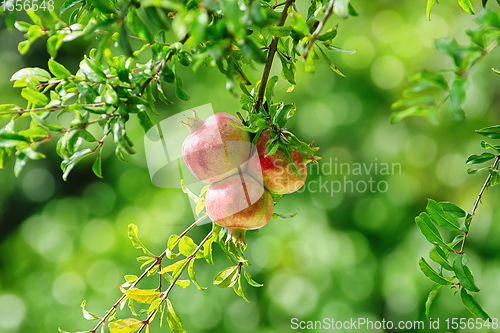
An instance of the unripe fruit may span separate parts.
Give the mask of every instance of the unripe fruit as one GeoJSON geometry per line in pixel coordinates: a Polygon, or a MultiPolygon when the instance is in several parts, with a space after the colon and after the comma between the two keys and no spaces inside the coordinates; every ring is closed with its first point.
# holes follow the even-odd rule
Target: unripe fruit
{"type": "Polygon", "coordinates": [[[246,172],[259,181],[261,180],[266,189],[270,192],[276,194],[286,194],[295,192],[303,186],[306,180],[307,174],[307,168],[308,158],[297,150],[289,152],[291,158],[302,177],[296,174],[293,170],[292,166],[285,156],[285,153],[279,150],[272,156],[266,156],[268,152],[266,144],[270,139],[270,131],[265,131],[260,136],[256,144],[258,158],[255,157],[255,153],[249,160],[246,172]]]}
{"type": "Polygon", "coordinates": [[[238,173],[211,185],[207,191],[206,196],[206,208],[208,216],[217,224],[228,229],[228,240],[232,239],[235,243],[239,242],[245,246],[245,231],[261,228],[267,224],[272,217],[274,206],[273,199],[267,190],[253,178],[244,173],[238,173]]]}
{"type": "Polygon", "coordinates": [[[249,157],[251,145],[250,138],[248,132],[236,127],[232,126],[231,123],[242,126],[241,122],[236,117],[224,112],[212,114],[204,120],[201,120],[193,110],[194,117],[186,117],[186,122],[180,122],[189,129],[190,133],[183,143],[182,150],[183,158],[187,166],[194,176],[201,181],[208,183],[217,182],[238,172],[238,167],[246,163],[249,157]]]}

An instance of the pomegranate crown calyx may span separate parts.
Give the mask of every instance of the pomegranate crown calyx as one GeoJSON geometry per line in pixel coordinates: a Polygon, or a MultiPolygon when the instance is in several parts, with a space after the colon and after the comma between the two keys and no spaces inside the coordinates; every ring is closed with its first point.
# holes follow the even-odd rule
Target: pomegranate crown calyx
{"type": "Polygon", "coordinates": [[[193,116],[191,117],[184,115],[185,119],[184,121],[180,121],[180,123],[184,126],[192,133],[198,126],[201,121],[196,112],[194,109],[191,109],[193,116]]]}

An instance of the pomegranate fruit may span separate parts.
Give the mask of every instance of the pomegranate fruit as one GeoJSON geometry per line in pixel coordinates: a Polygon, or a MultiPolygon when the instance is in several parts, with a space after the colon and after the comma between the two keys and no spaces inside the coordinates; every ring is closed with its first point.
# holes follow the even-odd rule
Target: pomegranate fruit
{"type": "Polygon", "coordinates": [[[291,158],[302,177],[298,175],[293,171],[291,163],[287,159],[284,152],[278,150],[273,156],[266,156],[268,152],[266,144],[270,139],[270,131],[265,131],[260,136],[256,143],[257,154],[254,154],[249,160],[246,171],[253,177],[261,182],[268,191],[275,194],[287,194],[292,193],[300,189],[305,183],[307,175],[307,163],[311,161],[308,157],[297,150],[289,152],[291,158]]]}
{"type": "Polygon", "coordinates": [[[266,225],[272,217],[274,206],[273,199],[267,190],[253,178],[243,172],[239,172],[219,182],[211,184],[206,194],[206,208],[208,216],[217,224],[228,229],[228,237],[226,242],[232,239],[235,244],[240,243],[246,247],[245,234],[246,230],[251,230],[260,228],[266,225]]]}
{"type": "Polygon", "coordinates": [[[182,148],[182,156],[187,166],[194,176],[201,181],[208,183],[216,182],[228,177],[238,172],[238,167],[246,163],[249,157],[251,145],[250,138],[248,132],[236,127],[232,126],[231,123],[242,126],[242,123],[235,117],[227,113],[222,112],[213,114],[203,120],[199,118],[193,109],[193,117],[185,117],[186,121],[180,122],[189,129],[190,133],[183,143],[182,148]]]}

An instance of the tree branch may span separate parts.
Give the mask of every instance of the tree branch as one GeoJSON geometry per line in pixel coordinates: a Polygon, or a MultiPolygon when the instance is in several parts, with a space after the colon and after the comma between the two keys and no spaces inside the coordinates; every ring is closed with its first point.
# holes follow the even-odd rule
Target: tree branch
{"type": "MultiPolygon", "coordinates": [[[[274,36],[270,45],[267,60],[264,69],[259,89],[257,98],[256,103],[257,111],[262,105],[266,86],[272,66],[273,61],[277,48],[279,37],[274,36]]],[[[280,20],[277,26],[283,26],[285,22],[288,15],[288,9],[295,0],[287,0],[284,6],[283,11],[281,15],[280,20]]]]}
{"type": "Polygon", "coordinates": [[[167,299],[170,292],[184,271],[190,264],[191,261],[195,259],[197,253],[203,246],[206,241],[211,237],[213,233],[213,228],[209,233],[198,246],[188,258],[186,263],[177,276],[172,282],[169,286],[167,290],[163,293],[160,304],[158,306],[155,310],[151,312],[147,318],[142,324],[140,328],[137,332],[138,333],[142,332],[143,328],[149,325],[150,321],[155,315],[163,302],[167,299]]]}
{"type": "MultiPolygon", "coordinates": [[[[472,210],[471,213],[472,216],[469,221],[467,231],[469,228],[473,218],[475,215],[476,210],[484,192],[488,186],[491,180],[493,173],[492,175],[491,171],[485,182],[475,202],[472,210]]],[[[461,247],[460,254],[463,254],[464,250],[465,243],[469,232],[465,232],[461,247]]],[[[497,169],[496,168],[499,164],[500,159],[500,155],[497,155],[497,156],[493,165],[492,166],[493,169],[497,169]]]]}
{"type": "Polygon", "coordinates": [[[314,45],[314,44],[325,25],[327,20],[329,19],[329,17],[332,13],[335,0],[330,0],[330,1],[326,10],[323,18],[319,24],[311,37],[311,39],[304,52],[302,56],[306,60],[308,56],[311,49],[314,45]]]}
{"type": "MultiPolygon", "coordinates": [[[[167,255],[168,249],[166,249],[161,255],[156,257],[156,259],[138,278],[131,286],[129,289],[135,288],[144,277],[146,277],[149,272],[156,266],[160,264],[163,258],[167,255]]],[[[103,324],[112,312],[117,308],[120,303],[126,296],[124,293],[113,306],[107,311],[105,315],[91,331],[88,332],[95,333],[99,327],[103,324]]],[[[183,236],[178,238],[181,239],[186,233],[203,220],[208,216],[206,214],[198,219],[195,223],[191,224],[181,235],[183,236]]],[[[178,281],[178,276],[169,287],[165,293],[170,291],[173,285],[178,281]]],[[[191,256],[196,255],[199,249],[202,245],[208,238],[208,236],[200,245],[191,256]]],[[[211,237],[213,230],[209,234],[211,237]]],[[[148,320],[150,319],[148,316],[148,320]]],[[[142,330],[142,326],[140,331],[142,330]]]]}

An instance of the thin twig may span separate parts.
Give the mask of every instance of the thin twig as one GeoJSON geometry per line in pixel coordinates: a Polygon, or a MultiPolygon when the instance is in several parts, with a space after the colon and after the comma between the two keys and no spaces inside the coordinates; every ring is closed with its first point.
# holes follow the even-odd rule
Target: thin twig
{"type": "MultiPolygon", "coordinates": [[[[259,89],[257,98],[256,103],[257,111],[262,105],[266,86],[272,66],[272,65],[277,48],[279,37],[274,36],[270,45],[267,60],[264,69],[259,89]]],[[[281,15],[280,20],[277,26],[283,26],[285,22],[288,15],[288,7],[296,0],[287,0],[284,6],[283,11],[281,15]]]]}
{"type": "Polygon", "coordinates": [[[170,292],[184,271],[189,265],[191,261],[195,259],[197,253],[208,239],[212,236],[213,232],[213,228],[204,239],[187,259],[186,263],[177,276],[171,283],[166,291],[162,293],[161,302],[155,310],[151,312],[145,321],[143,321],[141,326],[137,333],[139,333],[149,324],[151,319],[153,318],[163,302],[167,299],[170,292]]]}
{"type": "MultiPolygon", "coordinates": [[[[61,105],[59,106],[54,106],[48,109],[43,107],[39,108],[30,109],[16,108],[10,109],[9,111],[3,112],[2,110],[1,114],[16,114],[20,115],[31,112],[41,112],[39,111],[53,112],[62,109],[67,108],[72,105],[61,105]]],[[[82,104],[79,106],[86,107],[98,107],[103,106],[106,104],[104,103],[97,103],[93,104],[82,104]]]]}
{"type": "MultiPolygon", "coordinates": [[[[492,174],[491,171],[485,182],[475,202],[472,210],[471,213],[472,216],[469,221],[467,230],[469,230],[470,225],[475,214],[476,210],[484,192],[488,186],[492,178],[492,174]]],[[[464,233],[464,236],[461,247],[460,254],[463,254],[464,250],[465,243],[468,235],[468,231],[464,233]]],[[[497,156],[493,165],[492,164],[492,169],[496,169],[499,163],[500,159],[500,155],[497,155],[497,156]]]]}
{"type": "Polygon", "coordinates": [[[330,0],[330,1],[324,15],[323,19],[321,20],[313,34],[312,33],[311,39],[304,52],[302,56],[306,60],[308,56],[310,51],[313,47],[315,42],[319,36],[327,21],[329,17],[332,13],[335,0],[330,0]]]}
{"type": "MultiPolygon", "coordinates": [[[[160,264],[163,258],[167,255],[168,247],[163,253],[155,258],[155,260],[130,287],[129,289],[135,288],[142,279],[147,276],[148,272],[152,270],[156,266],[160,264]]],[[[94,329],[88,332],[95,333],[100,326],[104,323],[114,309],[116,309],[120,303],[126,296],[124,293],[113,306],[107,311],[105,315],[94,328],[94,329]]],[[[199,219],[194,223],[189,226],[181,235],[185,235],[190,230],[197,224],[207,216],[203,216],[203,217],[199,219]]],[[[196,254],[201,246],[209,238],[206,238],[195,251],[192,256],[196,254]]],[[[178,279],[178,276],[169,287],[165,293],[170,291],[171,288],[175,283],[178,279]]],[[[209,234],[211,237],[213,230],[209,234]]]]}

